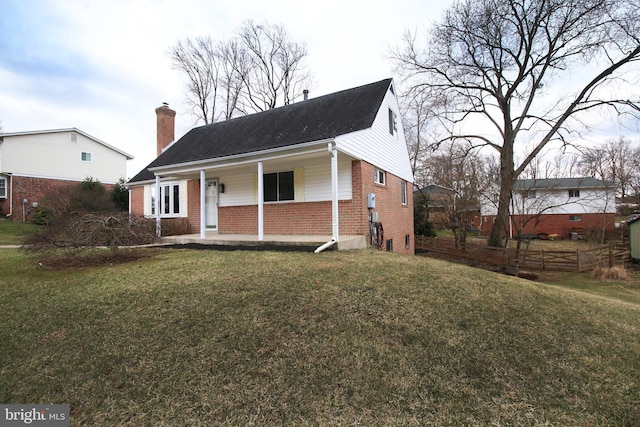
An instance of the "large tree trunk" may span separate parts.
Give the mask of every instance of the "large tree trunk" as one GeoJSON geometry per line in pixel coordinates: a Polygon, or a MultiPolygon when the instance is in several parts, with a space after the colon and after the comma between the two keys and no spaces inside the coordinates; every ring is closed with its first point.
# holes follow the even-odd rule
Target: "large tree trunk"
{"type": "Polygon", "coordinates": [[[505,140],[501,152],[500,181],[501,179],[497,214],[496,219],[492,227],[488,242],[489,246],[496,247],[504,247],[505,234],[508,224],[510,207],[512,195],[512,191],[516,178],[513,160],[513,143],[505,140]]]}

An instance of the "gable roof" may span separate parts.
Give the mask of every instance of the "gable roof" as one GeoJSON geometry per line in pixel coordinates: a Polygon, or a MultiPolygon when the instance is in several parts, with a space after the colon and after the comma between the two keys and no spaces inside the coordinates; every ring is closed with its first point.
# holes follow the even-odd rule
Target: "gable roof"
{"type": "Polygon", "coordinates": [[[605,181],[590,177],[582,177],[580,178],[564,178],[542,179],[518,179],[514,184],[514,191],[543,190],[577,189],[581,188],[585,189],[590,188],[610,188],[614,185],[605,181]]]}
{"type": "Polygon", "coordinates": [[[154,175],[148,168],[160,167],[247,154],[329,139],[356,131],[370,128],[392,82],[390,78],[378,82],[338,92],[254,114],[214,123],[192,129],[172,145],[129,182],[137,182],[153,179],[154,175]]]}
{"type": "Polygon", "coordinates": [[[67,133],[74,132],[82,135],[89,139],[110,149],[124,156],[128,161],[134,158],[133,156],[94,137],[76,128],[65,128],[63,129],[42,130],[34,131],[29,131],[6,133],[0,133],[0,139],[4,137],[23,136],[56,133],[67,133]]]}

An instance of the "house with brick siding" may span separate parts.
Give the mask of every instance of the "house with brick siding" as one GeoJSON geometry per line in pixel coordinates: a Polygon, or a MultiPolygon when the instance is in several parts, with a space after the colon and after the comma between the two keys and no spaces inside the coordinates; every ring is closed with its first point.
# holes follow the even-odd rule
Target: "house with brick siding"
{"type": "MultiPolygon", "coordinates": [[[[513,198],[507,235],[514,238],[519,234],[530,236],[568,238],[589,237],[597,234],[613,232],[615,228],[615,219],[616,209],[614,184],[591,177],[575,177],[573,178],[538,179],[525,179],[517,180],[513,189],[513,198]]],[[[494,194],[484,196],[481,209],[481,230],[484,235],[489,234],[497,212],[497,188],[494,194]]]]}
{"type": "Polygon", "coordinates": [[[64,186],[82,181],[88,177],[96,179],[108,187],[126,177],[126,163],[132,156],[76,128],[9,133],[0,133],[0,213],[3,217],[23,221],[30,221],[36,208],[45,195],[52,194],[64,186]]]}
{"type": "Polygon", "coordinates": [[[365,247],[371,244],[371,234],[384,239],[383,249],[413,254],[413,178],[393,80],[387,79],[381,81],[280,107],[266,111],[194,128],[173,143],[175,111],[164,105],[157,109],[157,158],[129,181],[131,213],[155,218],[157,222],[186,218],[202,242],[216,235],[252,235],[257,242],[266,241],[276,236],[326,236],[326,247],[333,246],[342,249],[341,241],[349,240],[349,247],[365,247]]]}

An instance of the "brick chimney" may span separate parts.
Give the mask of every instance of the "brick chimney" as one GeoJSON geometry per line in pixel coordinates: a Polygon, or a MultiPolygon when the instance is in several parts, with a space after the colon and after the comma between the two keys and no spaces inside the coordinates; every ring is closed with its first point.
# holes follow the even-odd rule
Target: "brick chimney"
{"type": "Polygon", "coordinates": [[[157,155],[160,155],[165,147],[175,140],[175,117],[176,113],[174,110],[170,109],[168,103],[163,103],[163,105],[155,109],[157,117],[157,155]]]}

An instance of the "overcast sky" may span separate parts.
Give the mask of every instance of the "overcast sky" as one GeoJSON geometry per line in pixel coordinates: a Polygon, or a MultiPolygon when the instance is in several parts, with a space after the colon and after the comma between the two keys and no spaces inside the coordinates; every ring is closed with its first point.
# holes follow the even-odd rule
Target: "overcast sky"
{"type": "Polygon", "coordinates": [[[155,108],[167,101],[176,112],[176,140],[194,125],[194,117],[187,112],[181,75],[171,67],[167,50],[181,38],[211,35],[217,41],[228,38],[248,19],[284,25],[293,40],[307,44],[309,56],[307,63],[314,76],[315,85],[309,88],[313,97],[393,77],[388,54],[391,47],[399,46],[405,29],[427,28],[430,22],[440,17],[449,0],[326,0],[308,2],[287,0],[266,1],[262,0],[108,0],[88,1],[2,0],[0,17],[0,125],[4,133],[75,127],[134,156],[136,160],[128,162],[128,179],[155,158],[155,108]]]}
{"type": "MultiPolygon", "coordinates": [[[[135,160],[129,162],[127,175],[129,179],[155,158],[156,147],[155,108],[167,101],[176,112],[176,140],[195,125],[195,118],[187,111],[181,74],[171,68],[168,51],[178,40],[210,35],[215,40],[227,39],[248,19],[284,25],[293,40],[307,44],[309,54],[307,64],[314,77],[315,85],[309,88],[313,97],[393,77],[392,66],[387,57],[391,48],[400,46],[405,30],[425,32],[432,22],[439,19],[451,0],[319,0],[310,2],[287,0],[77,0],[1,0],[0,5],[0,124],[3,133],[75,127],[134,156],[135,160]]],[[[638,129],[622,131],[611,126],[597,130],[593,135],[602,139],[624,135],[637,140],[638,129]]]]}

